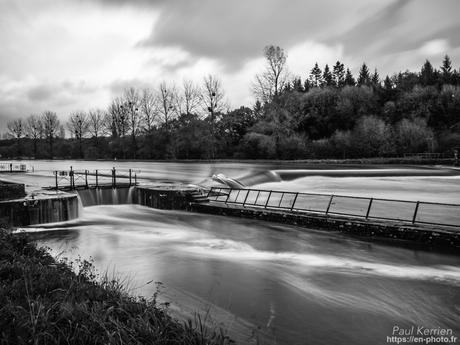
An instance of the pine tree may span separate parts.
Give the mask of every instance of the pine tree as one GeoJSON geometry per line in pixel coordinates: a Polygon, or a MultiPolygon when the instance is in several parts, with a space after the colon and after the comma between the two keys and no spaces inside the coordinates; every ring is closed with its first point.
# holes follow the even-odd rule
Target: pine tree
{"type": "Polygon", "coordinates": [[[339,61],[337,61],[333,68],[333,75],[335,83],[335,86],[339,88],[343,87],[345,84],[345,71],[344,64],[339,61]]]}
{"type": "Polygon", "coordinates": [[[436,78],[436,74],[431,64],[427,59],[421,69],[420,76],[420,81],[423,86],[432,85],[434,85],[436,81],[435,76],[436,78]]]}
{"type": "Polygon", "coordinates": [[[377,71],[377,69],[376,68],[371,78],[371,82],[374,87],[376,87],[380,86],[380,79],[379,75],[377,71]]]}
{"type": "Polygon", "coordinates": [[[322,83],[322,72],[318,65],[318,63],[315,63],[315,65],[310,74],[310,80],[313,87],[319,87],[322,83]]]}
{"type": "Polygon", "coordinates": [[[370,84],[370,77],[369,70],[366,64],[364,62],[360,70],[357,82],[357,86],[368,85],[370,84]]]}
{"type": "Polygon", "coordinates": [[[451,61],[448,55],[445,55],[445,56],[443,60],[441,68],[442,74],[443,83],[451,83],[452,75],[452,66],[451,61]]]}
{"type": "Polygon", "coordinates": [[[301,78],[299,77],[294,79],[292,85],[293,83],[293,89],[298,92],[304,92],[304,88],[302,84],[301,78]]]}
{"type": "Polygon", "coordinates": [[[324,68],[322,86],[325,87],[323,86],[329,87],[334,86],[333,77],[328,65],[327,63],[324,68]]]}
{"type": "Polygon", "coordinates": [[[356,82],[352,74],[349,69],[350,68],[347,68],[344,83],[348,86],[355,86],[356,84],[356,82]]]}
{"type": "Polygon", "coordinates": [[[304,82],[304,92],[308,92],[311,88],[312,86],[311,82],[307,79],[304,82]]]}

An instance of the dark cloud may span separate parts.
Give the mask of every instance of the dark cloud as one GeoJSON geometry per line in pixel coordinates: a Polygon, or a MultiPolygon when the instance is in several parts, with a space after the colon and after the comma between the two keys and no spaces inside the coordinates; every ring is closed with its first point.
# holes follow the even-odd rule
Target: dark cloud
{"type": "MultiPolygon", "coordinates": [[[[342,1],[324,0],[320,2],[313,2],[301,0],[292,0],[288,2],[280,0],[251,0],[219,1],[211,0],[193,1],[184,0],[158,3],[158,8],[161,14],[150,36],[140,43],[144,46],[180,47],[195,56],[203,56],[219,59],[225,66],[236,68],[249,59],[262,55],[263,47],[268,44],[274,44],[279,45],[286,49],[298,43],[309,39],[320,40],[327,35],[337,33],[341,25],[348,25],[343,17],[349,7],[349,3],[342,1]]],[[[357,1],[354,5],[359,4],[363,5],[363,1],[357,1]]]]}
{"type": "Polygon", "coordinates": [[[363,60],[385,54],[390,54],[413,50],[418,48],[428,41],[436,39],[444,39],[455,46],[459,46],[460,38],[460,26],[454,13],[460,13],[460,1],[454,0],[447,0],[435,2],[428,0],[400,0],[389,5],[375,15],[359,23],[350,30],[329,39],[325,42],[333,44],[340,43],[344,44],[345,54],[357,56],[361,55],[363,60]]]}

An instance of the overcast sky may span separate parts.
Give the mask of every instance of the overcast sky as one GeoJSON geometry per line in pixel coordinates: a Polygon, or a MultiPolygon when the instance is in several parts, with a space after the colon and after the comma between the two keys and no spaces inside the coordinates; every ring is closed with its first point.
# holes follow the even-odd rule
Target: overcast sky
{"type": "Polygon", "coordinates": [[[124,87],[130,86],[155,88],[162,80],[180,82],[186,77],[201,83],[204,75],[215,74],[221,78],[231,107],[253,104],[250,86],[255,74],[263,69],[262,49],[269,44],[279,45],[287,51],[289,68],[292,74],[305,78],[317,60],[322,68],[326,63],[332,65],[339,59],[355,73],[364,60],[372,70],[377,68],[381,76],[402,70],[418,70],[427,57],[437,68],[445,54],[451,55],[455,69],[460,67],[460,0],[323,0],[319,1],[297,0],[136,0],[0,0],[0,129],[8,120],[47,110],[56,111],[62,120],[73,110],[86,110],[97,107],[106,108],[111,98],[120,94],[124,87]]]}

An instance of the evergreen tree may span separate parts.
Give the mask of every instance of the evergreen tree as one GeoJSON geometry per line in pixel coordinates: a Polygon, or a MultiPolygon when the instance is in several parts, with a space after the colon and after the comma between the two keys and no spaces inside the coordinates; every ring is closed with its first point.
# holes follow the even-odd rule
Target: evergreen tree
{"type": "Polygon", "coordinates": [[[441,68],[442,74],[442,82],[450,84],[451,83],[452,75],[452,68],[451,61],[448,55],[445,55],[444,59],[443,60],[441,68]]]}
{"type": "Polygon", "coordinates": [[[334,86],[333,76],[329,68],[328,64],[326,64],[324,69],[323,76],[323,86],[329,87],[334,86]]]}
{"type": "Polygon", "coordinates": [[[345,84],[345,71],[344,64],[339,61],[337,61],[333,68],[333,76],[335,84],[335,86],[340,88],[344,86],[345,84]]]}
{"type": "Polygon", "coordinates": [[[357,85],[360,86],[365,85],[369,85],[371,80],[370,79],[370,75],[369,70],[366,64],[364,62],[359,72],[358,80],[357,81],[357,85]]]}
{"type": "Polygon", "coordinates": [[[430,85],[434,85],[436,81],[436,73],[428,59],[426,61],[422,67],[420,74],[420,83],[425,86],[430,85]]]}
{"type": "Polygon", "coordinates": [[[321,86],[322,82],[322,72],[318,65],[318,63],[315,63],[315,65],[310,74],[310,80],[311,84],[313,87],[317,87],[321,86]]]}
{"type": "Polygon", "coordinates": [[[312,84],[311,83],[307,78],[304,82],[304,87],[303,85],[304,91],[305,92],[307,92],[312,88],[312,84]]]}
{"type": "Polygon", "coordinates": [[[374,87],[376,87],[380,86],[380,79],[379,75],[377,71],[377,69],[376,68],[371,78],[371,82],[374,87]]]}
{"type": "Polygon", "coordinates": [[[349,68],[347,68],[345,77],[344,84],[348,86],[355,86],[356,84],[356,82],[349,68]]]}
{"type": "Polygon", "coordinates": [[[304,85],[303,87],[302,82],[300,77],[294,79],[292,85],[293,83],[293,89],[298,92],[304,92],[304,85]]]}

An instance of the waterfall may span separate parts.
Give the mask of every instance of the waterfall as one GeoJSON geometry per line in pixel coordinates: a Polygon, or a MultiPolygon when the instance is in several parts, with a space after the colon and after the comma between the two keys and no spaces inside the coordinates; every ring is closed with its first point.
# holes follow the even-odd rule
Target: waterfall
{"type": "Polygon", "coordinates": [[[77,191],[83,207],[99,205],[131,204],[135,202],[136,189],[137,188],[133,187],[128,188],[100,188],[80,190],[77,191]]]}

